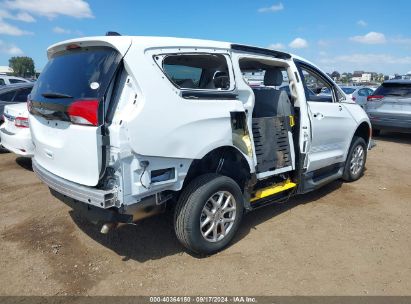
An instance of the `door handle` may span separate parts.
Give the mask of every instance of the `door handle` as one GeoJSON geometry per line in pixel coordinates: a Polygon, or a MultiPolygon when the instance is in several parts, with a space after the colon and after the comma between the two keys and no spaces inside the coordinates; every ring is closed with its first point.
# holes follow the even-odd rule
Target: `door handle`
{"type": "Polygon", "coordinates": [[[318,112],[319,113],[314,113],[313,116],[315,118],[319,119],[319,120],[324,118],[324,115],[323,114],[318,112]]]}

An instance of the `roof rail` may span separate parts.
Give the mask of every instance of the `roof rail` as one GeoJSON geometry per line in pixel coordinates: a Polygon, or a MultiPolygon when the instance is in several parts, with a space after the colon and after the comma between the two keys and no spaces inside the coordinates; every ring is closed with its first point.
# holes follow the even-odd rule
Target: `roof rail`
{"type": "Polygon", "coordinates": [[[119,32],[111,31],[107,31],[105,35],[106,36],[121,36],[121,34],[117,33],[119,32]]]}
{"type": "Polygon", "coordinates": [[[265,55],[272,56],[276,58],[283,59],[290,59],[291,55],[287,53],[282,52],[269,49],[251,46],[236,44],[231,44],[231,49],[251,53],[253,53],[265,55]]]}

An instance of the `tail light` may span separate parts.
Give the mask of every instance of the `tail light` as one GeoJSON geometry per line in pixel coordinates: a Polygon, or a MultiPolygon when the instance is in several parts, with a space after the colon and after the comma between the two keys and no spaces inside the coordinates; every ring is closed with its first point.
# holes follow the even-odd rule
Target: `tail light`
{"type": "Polygon", "coordinates": [[[15,120],[15,126],[19,128],[29,128],[29,123],[28,118],[22,117],[16,117],[15,120]]]}
{"type": "Polygon", "coordinates": [[[356,101],[356,97],[352,96],[352,100],[355,101],[356,101]]]}
{"type": "Polygon", "coordinates": [[[367,101],[371,102],[372,101],[377,101],[382,99],[385,97],[382,95],[371,95],[367,97],[367,101]]]}
{"type": "Polygon", "coordinates": [[[98,124],[98,112],[99,100],[75,100],[69,107],[67,112],[69,116],[72,123],[80,125],[84,125],[97,126],[98,124]]]}

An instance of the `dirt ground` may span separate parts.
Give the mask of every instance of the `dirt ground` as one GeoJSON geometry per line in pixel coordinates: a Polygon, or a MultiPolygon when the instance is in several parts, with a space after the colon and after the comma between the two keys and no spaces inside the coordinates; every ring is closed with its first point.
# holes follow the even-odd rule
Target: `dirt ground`
{"type": "Polygon", "coordinates": [[[146,220],[135,226],[125,226],[108,235],[100,235],[97,229],[50,195],[46,186],[39,181],[31,170],[31,160],[8,153],[0,153],[0,295],[63,295],[67,294],[104,295],[327,295],[411,295],[411,135],[390,134],[376,138],[377,146],[369,154],[365,176],[358,182],[347,184],[337,181],[313,193],[293,199],[285,204],[265,207],[247,215],[233,244],[224,251],[208,258],[201,258],[185,253],[173,234],[172,217],[168,214],[146,220]]]}

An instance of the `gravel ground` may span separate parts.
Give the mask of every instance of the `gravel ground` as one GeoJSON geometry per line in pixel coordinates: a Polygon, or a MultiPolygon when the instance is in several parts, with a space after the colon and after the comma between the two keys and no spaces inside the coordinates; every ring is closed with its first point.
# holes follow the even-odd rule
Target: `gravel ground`
{"type": "Polygon", "coordinates": [[[229,248],[211,257],[201,258],[186,253],[175,238],[170,213],[145,220],[136,226],[124,226],[108,235],[100,235],[97,229],[50,195],[46,186],[39,181],[31,170],[31,160],[8,153],[0,153],[0,295],[240,295],[411,295],[411,136],[391,133],[376,138],[377,146],[369,152],[366,174],[358,182],[347,184],[337,181],[313,193],[293,199],[287,203],[263,208],[247,215],[235,240],[229,248]]]}

